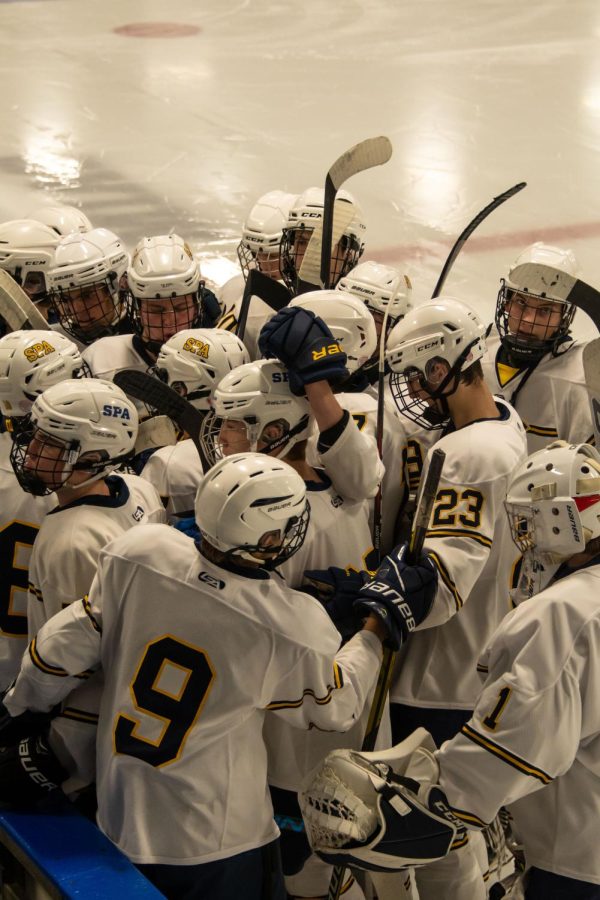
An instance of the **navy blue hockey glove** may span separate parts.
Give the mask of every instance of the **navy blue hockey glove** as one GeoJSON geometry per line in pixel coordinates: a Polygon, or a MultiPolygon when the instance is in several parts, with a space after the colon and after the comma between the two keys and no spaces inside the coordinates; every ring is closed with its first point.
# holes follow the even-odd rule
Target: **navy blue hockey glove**
{"type": "Polygon", "coordinates": [[[216,295],[202,284],[201,293],[201,315],[202,327],[207,328],[215,327],[223,312],[216,295]]]}
{"type": "Polygon", "coordinates": [[[329,616],[345,641],[361,629],[361,618],[354,606],[356,600],[362,587],[369,581],[370,575],[365,571],[350,571],[337,567],[330,567],[325,570],[305,570],[304,575],[312,584],[308,586],[303,586],[302,590],[312,595],[322,603],[329,616]]]}
{"type": "Polygon", "coordinates": [[[379,616],[388,630],[388,644],[396,651],[406,640],[408,636],[427,616],[432,606],[437,586],[437,569],[429,556],[422,556],[415,565],[407,565],[404,561],[408,545],[404,544],[385,557],[373,579],[360,590],[359,598],[354,603],[359,614],[363,616],[373,613],[379,616]]]}
{"type": "Polygon", "coordinates": [[[3,701],[0,699],[0,746],[13,745],[24,737],[33,736],[47,732],[51,720],[60,712],[60,704],[56,706],[49,712],[35,712],[27,710],[23,713],[14,717],[10,715],[3,701]]]}
{"type": "Polygon", "coordinates": [[[6,747],[0,747],[0,806],[22,809],[29,809],[47,805],[51,801],[63,796],[59,789],[61,784],[68,775],[41,735],[25,737],[16,744],[6,747]]]}
{"type": "Polygon", "coordinates": [[[347,357],[323,320],[311,311],[298,307],[285,307],[264,325],[258,339],[259,349],[265,358],[278,358],[289,370],[289,382],[292,393],[298,396],[304,395],[304,386],[318,381],[326,380],[332,385],[339,383],[347,377],[346,361],[347,357]]]}

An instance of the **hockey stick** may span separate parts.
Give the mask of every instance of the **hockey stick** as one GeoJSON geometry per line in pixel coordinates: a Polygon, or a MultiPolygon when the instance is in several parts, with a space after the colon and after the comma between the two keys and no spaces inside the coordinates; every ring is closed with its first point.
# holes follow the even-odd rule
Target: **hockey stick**
{"type": "Polygon", "coordinates": [[[204,415],[193,406],[189,401],[182,397],[171,387],[153,376],[139,370],[127,369],[116,373],[113,380],[126,394],[151,406],[161,415],[166,415],[183,431],[187,433],[196,447],[204,472],[211,468],[200,439],[200,432],[204,415]]]}
{"type": "MultiPolygon", "coordinates": [[[[380,332],[378,363],[378,392],[377,403],[376,436],[377,449],[379,460],[383,460],[384,401],[385,381],[385,347],[390,307],[396,295],[392,294],[387,303],[380,332]]],[[[374,501],[373,514],[373,544],[377,557],[377,565],[381,564],[382,546],[382,485],[380,481],[374,501]]]]}
{"type": "Polygon", "coordinates": [[[257,296],[276,312],[285,307],[291,299],[291,295],[287,288],[279,282],[265,275],[257,269],[251,269],[248,274],[244,290],[235,334],[243,341],[245,333],[250,303],[252,296],[257,296]]]}
{"type": "Polygon", "coordinates": [[[48,330],[49,326],[47,321],[35,306],[25,292],[9,274],[6,270],[0,268],[0,315],[6,322],[9,328],[13,331],[25,328],[34,329],[48,330]]]}
{"type": "MultiPolygon", "coordinates": [[[[439,448],[432,451],[430,463],[420,497],[416,513],[406,556],[406,562],[413,565],[417,562],[421,554],[440,480],[446,453],[439,448]]],[[[388,695],[397,651],[385,646],[382,661],[370,711],[366,730],[360,752],[373,751],[386,699],[388,695]]],[[[339,900],[344,876],[345,866],[336,866],[333,871],[326,900],[339,900]]]]}
{"type": "Polygon", "coordinates": [[[433,299],[439,296],[443,288],[449,273],[456,259],[462,248],[470,236],[476,229],[487,217],[492,212],[499,206],[507,200],[526,187],[527,182],[521,182],[496,197],[474,217],[460,235],[451,250],[441,272],[431,297],[433,299]]]}
{"type": "Polygon", "coordinates": [[[583,350],[583,365],[586,385],[589,397],[594,432],[594,436],[596,448],[600,450],[600,338],[596,338],[585,346],[583,350]]]}
{"type": "Polygon", "coordinates": [[[552,297],[574,305],[584,311],[591,319],[596,327],[600,332],[600,292],[581,280],[563,271],[559,272],[553,267],[530,263],[524,263],[511,270],[511,281],[518,284],[524,279],[539,281],[543,270],[547,269],[548,273],[546,282],[552,289],[552,297]]]}

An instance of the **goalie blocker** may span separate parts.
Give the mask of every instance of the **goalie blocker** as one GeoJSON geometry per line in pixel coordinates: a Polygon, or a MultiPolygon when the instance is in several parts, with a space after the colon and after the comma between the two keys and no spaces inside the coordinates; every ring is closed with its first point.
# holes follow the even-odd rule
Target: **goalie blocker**
{"type": "Polygon", "coordinates": [[[384,752],[361,753],[350,750],[333,750],[305,779],[299,800],[308,838],[314,852],[331,864],[389,873],[413,866],[422,866],[442,858],[465,841],[465,826],[453,814],[438,783],[439,768],[434,756],[435,744],[427,731],[421,727],[403,742],[384,752]]]}

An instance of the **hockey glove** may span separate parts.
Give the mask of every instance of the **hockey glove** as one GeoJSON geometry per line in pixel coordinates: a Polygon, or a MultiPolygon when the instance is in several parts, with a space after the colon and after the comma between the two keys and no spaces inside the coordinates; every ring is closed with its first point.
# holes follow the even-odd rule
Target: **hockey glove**
{"type": "Polygon", "coordinates": [[[404,562],[407,546],[406,544],[385,557],[374,578],[362,588],[355,604],[358,613],[363,616],[373,613],[381,618],[388,631],[388,644],[396,651],[406,640],[408,636],[427,616],[432,606],[437,586],[437,569],[429,556],[422,556],[416,565],[408,565],[404,562]]]}
{"type": "Polygon", "coordinates": [[[289,382],[292,393],[301,397],[304,393],[304,385],[324,380],[333,385],[344,380],[348,374],[346,367],[347,357],[323,320],[311,311],[298,307],[285,307],[264,325],[260,333],[258,342],[261,353],[267,358],[276,357],[289,369],[289,382]]]}
{"type": "Polygon", "coordinates": [[[4,703],[0,699],[0,746],[15,744],[24,737],[33,736],[46,732],[51,721],[60,711],[60,704],[56,706],[48,713],[27,711],[17,716],[11,716],[4,703]]]}
{"type": "Polygon", "coordinates": [[[221,317],[223,312],[217,298],[214,293],[204,286],[202,286],[201,293],[201,315],[202,327],[207,328],[216,327],[216,324],[221,317]]]}
{"type": "Polygon", "coordinates": [[[304,575],[313,585],[302,588],[305,592],[309,593],[322,603],[329,616],[345,641],[361,629],[361,621],[354,605],[361,589],[369,579],[369,574],[365,571],[350,571],[337,567],[330,567],[325,570],[306,570],[304,575]]]}
{"type": "Polygon", "coordinates": [[[60,795],[56,792],[68,775],[42,737],[27,736],[10,747],[0,747],[0,804],[12,808],[29,808],[36,807],[60,795]]]}

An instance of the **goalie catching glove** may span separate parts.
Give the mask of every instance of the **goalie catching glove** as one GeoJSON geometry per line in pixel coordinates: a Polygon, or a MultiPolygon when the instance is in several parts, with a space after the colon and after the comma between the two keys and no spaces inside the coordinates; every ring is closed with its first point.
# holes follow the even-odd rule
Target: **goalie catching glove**
{"type": "Polygon", "coordinates": [[[330,864],[384,872],[399,871],[408,867],[425,865],[446,856],[454,844],[459,845],[464,838],[464,825],[454,816],[438,783],[439,767],[433,753],[435,746],[430,735],[422,728],[390,750],[365,753],[349,750],[337,750],[330,753],[305,779],[298,797],[311,849],[330,864]]]}
{"type": "Polygon", "coordinates": [[[427,616],[431,609],[437,586],[437,570],[430,557],[423,555],[415,565],[408,565],[405,561],[407,545],[402,545],[399,549],[386,556],[376,573],[374,579],[368,582],[359,592],[354,604],[359,615],[365,616],[372,612],[381,619],[388,631],[388,644],[396,651],[406,640],[408,636],[427,616]]]}
{"type": "Polygon", "coordinates": [[[324,380],[333,385],[342,382],[348,375],[346,367],[347,357],[325,322],[311,311],[300,307],[285,307],[264,325],[260,333],[258,343],[261,352],[265,358],[276,357],[288,368],[290,391],[297,396],[304,396],[304,385],[324,380]]]}

